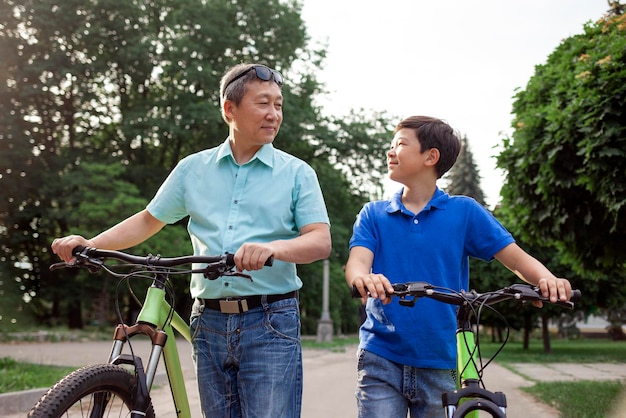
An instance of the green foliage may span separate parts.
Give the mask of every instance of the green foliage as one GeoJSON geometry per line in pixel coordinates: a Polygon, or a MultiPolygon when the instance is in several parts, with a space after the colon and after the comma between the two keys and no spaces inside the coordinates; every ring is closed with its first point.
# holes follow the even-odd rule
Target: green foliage
{"type": "MultiPolygon", "coordinates": [[[[579,274],[602,281],[625,276],[626,266],[623,251],[626,241],[626,113],[626,16],[608,14],[597,22],[585,25],[583,33],[564,40],[543,65],[539,65],[525,89],[516,93],[513,111],[516,117],[513,123],[514,132],[511,138],[505,139],[502,153],[497,158],[498,166],[508,172],[506,183],[502,189],[502,210],[508,212],[512,229],[525,243],[557,247],[563,262],[570,265],[579,274]]],[[[623,304],[624,292],[610,285],[603,296],[616,306],[623,304]]]]}
{"type": "MultiPolygon", "coordinates": [[[[334,332],[340,334],[352,334],[357,332],[360,324],[359,319],[359,310],[360,300],[353,299],[345,281],[343,265],[338,262],[331,262],[329,268],[329,311],[333,324],[334,332]]],[[[323,301],[323,262],[318,262],[298,267],[299,275],[304,283],[300,296],[302,335],[316,335],[318,322],[322,315],[323,301]]]]}
{"type": "Polygon", "coordinates": [[[31,308],[29,303],[31,296],[24,283],[29,281],[29,272],[23,269],[19,275],[7,270],[4,264],[0,263],[0,334],[22,331],[25,329],[29,329],[35,325],[31,308]]]}
{"type": "Polygon", "coordinates": [[[320,147],[331,163],[336,164],[348,177],[354,190],[362,195],[372,198],[381,198],[383,194],[383,179],[387,172],[386,163],[386,153],[392,138],[392,133],[395,126],[390,120],[401,120],[383,112],[366,112],[362,110],[358,113],[354,111],[344,118],[332,120],[329,128],[321,139],[320,147]]]}
{"type": "MultiPolygon", "coordinates": [[[[48,249],[53,238],[75,233],[90,237],[144,207],[173,166],[185,155],[222,143],[228,133],[219,111],[219,81],[226,68],[243,61],[263,62],[284,73],[285,119],[275,145],[311,164],[317,171],[329,207],[334,245],[332,259],[333,293],[341,296],[330,304],[339,329],[354,329],[353,300],[345,301],[346,290],[340,267],[347,257],[347,244],[354,216],[370,191],[380,189],[380,168],[384,158],[379,145],[388,139],[388,122],[379,114],[372,123],[356,113],[344,121],[323,118],[313,99],[323,88],[314,76],[324,59],[325,51],[311,49],[301,15],[301,5],[298,1],[252,0],[233,2],[195,0],[133,1],[96,0],[89,2],[45,0],[20,2],[0,0],[0,107],[0,187],[5,198],[0,201],[0,261],[8,276],[25,279],[17,287],[11,279],[2,284],[33,299],[27,304],[41,322],[50,325],[67,322],[73,327],[83,327],[83,321],[109,321],[111,297],[115,285],[107,275],[94,276],[74,270],[48,271],[48,266],[57,260],[48,249]],[[348,142],[341,143],[335,138],[351,138],[360,144],[356,153],[348,142]]],[[[173,256],[191,252],[183,220],[129,251],[136,254],[155,253],[173,256]]],[[[177,305],[183,314],[189,307],[188,286],[176,285],[177,305]]],[[[300,268],[305,283],[314,283],[321,278],[314,265],[300,268]]],[[[307,307],[322,305],[314,286],[309,298],[306,285],[301,296],[307,307]]]]}

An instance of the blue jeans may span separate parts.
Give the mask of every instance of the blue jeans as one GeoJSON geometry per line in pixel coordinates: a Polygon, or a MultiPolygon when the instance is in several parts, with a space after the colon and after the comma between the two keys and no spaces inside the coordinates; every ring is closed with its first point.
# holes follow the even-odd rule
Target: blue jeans
{"type": "Polygon", "coordinates": [[[357,373],[357,388],[355,393],[357,400],[359,418],[405,418],[409,412],[411,418],[422,418],[441,417],[445,416],[441,398],[442,392],[455,389],[454,370],[429,369],[417,368],[396,363],[365,350],[360,349],[358,353],[357,373]]]}
{"type": "Polygon", "coordinates": [[[204,416],[214,418],[238,418],[242,417],[267,418],[299,418],[301,414],[302,388],[302,354],[300,340],[300,319],[297,299],[293,298],[281,300],[268,304],[264,297],[262,306],[241,314],[225,314],[202,306],[198,301],[194,303],[190,320],[192,337],[192,355],[195,363],[200,399],[204,416]]]}

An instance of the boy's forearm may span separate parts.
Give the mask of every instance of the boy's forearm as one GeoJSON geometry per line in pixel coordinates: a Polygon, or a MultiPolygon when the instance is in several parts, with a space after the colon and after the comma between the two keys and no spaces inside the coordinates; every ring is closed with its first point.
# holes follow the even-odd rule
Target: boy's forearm
{"type": "Polygon", "coordinates": [[[510,244],[495,255],[495,258],[520,278],[530,284],[537,285],[541,278],[553,278],[554,276],[542,263],[527,253],[516,244],[510,244]]]}

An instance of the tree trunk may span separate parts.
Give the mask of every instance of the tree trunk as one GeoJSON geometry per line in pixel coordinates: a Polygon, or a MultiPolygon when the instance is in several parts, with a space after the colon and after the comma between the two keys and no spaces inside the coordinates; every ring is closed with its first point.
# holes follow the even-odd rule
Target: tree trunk
{"type": "Polygon", "coordinates": [[[549,317],[544,313],[543,312],[541,316],[542,326],[542,333],[543,349],[544,353],[551,353],[551,347],[549,331],[548,327],[548,323],[549,317]]]}
{"type": "Polygon", "coordinates": [[[81,300],[79,296],[76,296],[68,300],[67,316],[68,314],[68,327],[71,329],[82,329],[84,326],[82,315],[82,311],[81,300]]]}
{"type": "Polygon", "coordinates": [[[100,292],[95,302],[94,311],[95,309],[95,318],[96,322],[99,326],[108,325],[108,316],[110,312],[109,293],[108,289],[110,281],[109,275],[105,275],[102,281],[102,287],[100,292]]]}
{"type": "Polygon", "coordinates": [[[530,334],[532,330],[532,320],[531,322],[532,317],[531,313],[525,310],[524,315],[524,319],[523,340],[523,349],[528,351],[529,347],[530,334]]]}

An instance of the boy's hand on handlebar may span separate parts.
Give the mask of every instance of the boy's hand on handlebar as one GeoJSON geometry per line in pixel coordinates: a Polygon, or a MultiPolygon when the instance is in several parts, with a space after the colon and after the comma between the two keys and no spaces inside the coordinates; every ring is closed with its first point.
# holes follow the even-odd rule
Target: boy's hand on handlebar
{"type": "Polygon", "coordinates": [[[570,283],[567,279],[559,278],[541,278],[537,285],[541,291],[544,298],[549,298],[552,303],[559,301],[564,302],[569,301],[572,295],[572,288],[570,283]]]}
{"type": "Polygon", "coordinates": [[[77,235],[70,235],[65,237],[55,239],[51,245],[52,252],[56,254],[66,263],[73,264],[75,260],[72,251],[76,246],[94,247],[93,243],[81,236],[77,235]]]}
{"type": "Polygon", "coordinates": [[[356,287],[361,295],[363,303],[370,297],[377,298],[381,300],[383,304],[387,304],[391,302],[391,298],[389,295],[394,292],[393,286],[385,276],[381,274],[364,274],[366,275],[357,276],[352,282],[352,286],[356,287]]]}

